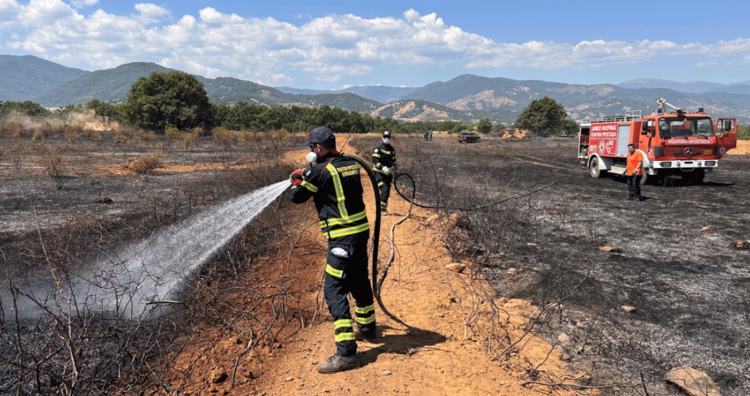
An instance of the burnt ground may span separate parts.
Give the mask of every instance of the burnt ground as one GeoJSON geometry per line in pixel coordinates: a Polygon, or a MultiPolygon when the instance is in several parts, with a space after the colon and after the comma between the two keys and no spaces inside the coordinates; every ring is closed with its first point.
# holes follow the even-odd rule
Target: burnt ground
{"type": "MultiPolygon", "coordinates": [[[[301,145],[303,137],[290,137],[284,147],[276,145],[264,137],[228,145],[218,145],[209,137],[202,138],[189,149],[174,147],[163,138],[117,142],[109,136],[101,140],[81,139],[73,143],[56,137],[39,143],[27,138],[0,137],[0,298],[0,393],[51,394],[75,387],[76,394],[110,394],[114,385],[136,392],[149,386],[156,379],[143,363],[167,366],[168,348],[179,348],[179,340],[197,324],[217,319],[205,300],[217,301],[226,286],[222,280],[246,267],[253,267],[254,259],[266,246],[282,218],[274,213],[267,213],[225,247],[224,251],[201,269],[201,278],[189,285],[181,298],[191,302],[190,308],[153,320],[146,317],[129,320],[104,314],[95,307],[86,307],[86,312],[69,312],[70,302],[63,291],[55,292],[53,274],[64,284],[70,274],[110,256],[118,249],[214,205],[286,178],[292,169],[278,161],[287,148],[301,145]],[[14,319],[13,291],[16,287],[55,308],[44,315],[14,319]],[[162,165],[149,174],[138,174],[123,168],[124,163],[145,155],[158,155],[162,165]],[[53,178],[44,165],[50,149],[58,150],[58,177],[53,178]],[[78,370],[74,375],[65,344],[76,350],[78,370]],[[94,203],[95,198],[103,195],[113,200],[110,204],[94,203]],[[203,278],[215,278],[212,288],[207,285],[203,278]]],[[[27,298],[18,297],[19,307],[27,298]]]]}
{"type": "MultiPolygon", "coordinates": [[[[571,339],[558,345],[569,355],[572,367],[592,374],[591,385],[620,385],[603,388],[604,394],[645,394],[639,389],[641,372],[650,394],[677,394],[662,384],[663,373],[676,366],[689,365],[709,373],[726,396],[750,394],[750,357],[747,351],[750,302],[749,252],[728,247],[733,239],[749,240],[750,158],[726,156],[719,169],[701,185],[645,186],[646,203],[625,202],[626,183],[618,178],[591,179],[575,162],[575,143],[572,139],[516,140],[489,139],[477,144],[461,145],[452,140],[396,139],[400,169],[417,179],[419,201],[436,207],[445,216],[463,207],[449,250],[455,258],[478,262],[500,297],[531,299],[536,305],[556,310],[555,320],[544,321],[535,331],[555,345],[561,332],[571,339]],[[623,305],[635,306],[636,312],[629,315],[618,308],[623,305]],[[604,245],[616,248],[611,253],[598,250],[604,245]],[[517,275],[506,274],[513,267],[517,275]]],[[[275,155],[267,146],[240,144],[224,150],[205,137],[195,148],[170,150],[164,141],[127,144],[51,141],[45,143],[60,148],[67,166],[61,179],[53,181],[42,168],[36,142],[3,138],[4,155],[0,162],[0,244],[3,274],[18,276],[33,270],[48,271],[39,241],[37,224],[53,261],[58,266],[85,262],[87,257],[143,236],[212,205],[275,181],[289,172],[274,162],[275,155]],[[118,165],[146,153],[160,153],[165,167],[148,176],[122,172],[118,165]],[[92,203],[102,193],[115,201],[110,205],[92,203]]],[[[115,344],[119,361],[145,360],[180,336],[172,329],[189,329],[190,321],[172,317],[125,333],[146,332],[140,354],[131,358],[132,344],[115,344]]],[[[256,255],[278,220],[270,217],[232,242],[226,252],[256,255]]],[[[89,329],[75,341],[99,351],[109,348],[90,340],[109,340],[112,324],[102,322],[106,330],[89,329]]],[[[136,374],[133,384],[155,380],[149,371],[106,365],[118,379],[121,372],[136,374]]],[[[6,390],[13,389],[17,373],[11,361],[0,362],[6,390]]],[[[231,254],[206,266],[211,274],[234,267],[231,254]]],[[[204,321],[218,320],[208,307],[205,312],[190,309],[189,314],[204,321]]],[[[64,368],[65,356],[55,356],[41,373],[55,373],[54,365],[64,368]]],[[[36,389],[53,389],[59,379],[49,374],[36,389]]],[[[227,285],[216,281],[209,289],[219,297],[227,285]]],[[[376,145],[368,139],[357,139],[354,144],[368,149],[376,145]]],[[[2,356],[15,356],[11,338],[2,356]]],[[[3,326],[9,325],[7,309],[0,311],[3,326]]],[[[49,357],[48,350],[31,351],[26,354],[49,357]]],[[[90,381],[96,389],[108,389],[99,379],[90,381]]],[[[37,326],[28,328],[47,335],[55,333],[37,326]]],[[[85,368],[98,375],[101,364],[85,368]]]]}
{"type": "Polygon", "coordinates": [[[650,394],[679,394],[665,387],[662,379],[667,370],[686,364],[710,374],[724,395],[750,395],[750,251],[730,247],[732,240],[750,240],[750,158],[746,156],[725,156],[717,170],[700,185],[681,185],[679,179],[667,187],[646,185],[643,189],[644,203],[625,201],[627,189],[623,177],[592,178],[575,162],[576,141],[564,137],[528,140],[484,140],[478,144],[464,145],[444,138],[427,143],[418,139],[402,139],[396,143],[401,171],[411,174],[418,181],[418,201],[439,207],[445,214],[464,208],[460,227],[465,233],[457,233],[453,253],[457,259],[478,260],[500,297],[531,299],[536,305],[559,311],[555,319],[542,324],[538,332],[569,355],[572,367],[591,373],[593,384],[620,386],[602,388],[605,394],[642,394],[641,373],[650,394]],[[468,235],[475,248],[465,249],[460,235],[468,235]],[[637,310],[628,314],[619,308],[625,304],[637,310]],[[561,332],[569,336],[570,340],[557,341],[561,332]],[[599,250],[604,246],[615,248],[609,252],[599,250]],[[512,267],[518,272],[514,276],[507,273],[512,267]]]}

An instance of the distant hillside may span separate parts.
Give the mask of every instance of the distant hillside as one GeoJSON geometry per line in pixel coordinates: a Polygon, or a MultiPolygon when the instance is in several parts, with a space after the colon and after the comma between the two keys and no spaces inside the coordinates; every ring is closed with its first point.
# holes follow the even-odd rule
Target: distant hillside
{"type": "Polygon", "coordinates": [[[408,95],[405,99],[422,100],[441,104],[457,110],[470,111],[495,112],[499,110],[519,114],[532,100],[546,96],[553,98],[562,104],[574,119],[579,119],[624,113],[633,110],[641,110],[645,115],[653,112],[655,99],[662,96],[676,106],[691,109],[703,107],[714,116],[735,116],[746,122],[750,119],[750,94],[740,94],[724,95],[713,93],[700,95],[661,88],[630,89],[608,84],[580,85],[549,82],[534,80],[515,80],[503,78],[490,78],[471,75],[462,75],[446,82],[435,82],[420,88],[408,95]]]}
{"type": "Polygon", "coordinates": [[[421,100],[404,100],[384,105],[372,112],[372,116],[388,117],[400,120],[412,122],[421,121],[425,122],[436,121],[460,121],[466,123],[476,123],[480,119],[486,117],[496,123],[509,123],[514,121],[518,115],[507,111],[494,109],[491,111],[467,111],[457,110],[443,105],[421,100]]]}
{"type": "Polygon", "coordinates": [[[227,77],[212,79],[198,76],[198,78],[203,84],[212,103],[221,104],[228,104],[231,102],[243,102],[276,106],[294,101],[294,95],[290,95],[271,87],[261,85],[253,82],[227,77]]]}
{"type": "Polygon", "coordinates": [[[202,77],[197,77],[203,82],[211,102],[219,104],[227,104],[240,101],[271,106],[290,105],[321,107],[325,105],[363,112],[370,112],[382,105],[381,103],[349,93],[307,95],[303,94],[296,95],[283,92],[275,88],[261,85],[253,82],[230,78],[209,79],[202,77]]]}
{"type": "Polygon", "coordinates": [[[684,92],[699,94],[713,90],[721,90],[729,85],[704,81],[684,82],[680,82],[656,79],[641,78],[629,80],[616,85],[620,87],[632,89],[639,89],[643,88],[656,89],[661,88],[684,92]]]}
{"type": "Polygon", "coordinates": [[[101,70],[88,73],[30,99],[44,106],[53,107],[84,103],[96,98],[102,101],[115,102],[124,101],[131,86],[139,77],[147,76],[154,72],[164,72],[172,70],[153,63],[139,62],[122,65],[112,69],[101,70]]]}
{"type": "MultiPolygon", "coordinates": [[[[663,97],[676,106],[691,109],[702,107],[713,116],[733,116],[744,122],[750,121],[750,85],[726,85],[702,82],[690,83],[679,83],[657,80],[636,80],[624,83],[633,86],[657,83],[675,83],[684,89],[685,84],[704,84],[704,87],[718,85],[733,92],[710,92],[699,94],[658,87],[633,89],[611,84],[580,85],[532,80],[516,80],[498,77],[492,78],[466,74],[445,82],[436,82],[417,88],[404,88],[381,86],[350,87],[344,90],[330,92],[287,88],[278,89],[239,79],[226,77],[212,79],[196,76],[204,85],[212,103],[225,104],[244,102],[268,106],[299,106],[318,107],[326,105],[373,115],[411,121],[458,120],[471,123],[486,117],[497,123],[511,123],[532,100],[548,96],[561,103],[572,118],[578,120],[639,110],[645,115],[654,111],[654,98],[663,97]]],[[[40,94],[14,88],[15,96],[11,100],[31,99],[47,107],[54,107],[83,103],[95,98],[110,102],[123,102],[134,81],[152,73],[172,70],[153,63],[131,63],[112,69],[89,72],[66,68],[34,57],[6,57],[0,57],[0,66],[12,71],[0,77],[3,95],[9,80],[19,87],[34,87],[41,70],[52,70],[49,75],[75,76],[40,94]],[[20,66],[29,67],[30,73],[19,73],[18,59],[23,61],[20,66]],[[38,64],[36,68],[27,65],[38,64]]]]}
{"type": "Polygon", "coordinates": [[[346,109],[350,111],[357,111],[361,113],[369,113],[377,109],[383,104],[351,93],[340,93],[338,94],[301,95],[296,96],[296,100],[305,100],[302,102],[317,107],[325,106],[324,105],[346,109]]]}
{"type": "Polygon", "coordinates": [[[750,94],[750,82],[746,82],[744,83],[736,84],[720,88],[712,89],[707,92],[708,93],[721,92],[725,93],[744,94],[750,94]]]}
{"type": "MultiPolygon", "coordinates": [[[[87,102],[94,98],[104,101],[116,103],[124,101],[133,83],[140,77],[146,77],[155,72],[174,71],[154,63],[139,62],[122,65],[116,68],[86,73],[30,99],[48,107],[54,107],[87,102]]],[[[283,105],[318,106],[329,105],[362,112],[370,112],[383,104],[348,93],[315,95],[298,95],[288,94],[274,88],[235,78],[221,78],[211,79],[200,76],[196,76],[203,84],[212,103],[226,104],[243,101],[260,105],[277,106],[283,105]]]]}
{"type": "Polygon", "coordinates": [[[88,73],[83,70],[70,68],[32,56],[22,56],[0,55],[0,101],[23,101],[34,97],[54,87],[88,73]]]}
{"type": "Polygon", "coordinates": [[[352,93],[356,95],[382,103],[387,103],[399,100],[419,88],[403,87],[375,86],[357,86],[339,90],[327,91],[321,90],[301,89],[286,87],[278,87],[276,88],[285,93],[296,94],[316,95],[323,94],[352,93]]]}

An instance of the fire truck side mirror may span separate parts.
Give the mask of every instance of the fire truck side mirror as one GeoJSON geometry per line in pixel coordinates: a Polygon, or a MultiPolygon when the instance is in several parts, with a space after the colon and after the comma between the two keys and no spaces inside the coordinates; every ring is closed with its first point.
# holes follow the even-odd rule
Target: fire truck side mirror
{"type": "Polygon", "coordinates": [[[724,120],[723,123],[724,128],[722,129],[726,132],[731,132],[732,130],[732,121],[730,120],[724,120]]]}
{"type": "Polygon", "coordinates": [[[642,124],[641,135],[647,135],[649,132],[649,128],[648,121],[643,121],[642,124]]]}

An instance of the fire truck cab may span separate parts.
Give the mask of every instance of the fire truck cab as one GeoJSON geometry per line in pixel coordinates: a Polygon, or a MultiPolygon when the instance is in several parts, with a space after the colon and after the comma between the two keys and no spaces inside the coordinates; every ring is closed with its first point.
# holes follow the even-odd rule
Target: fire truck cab
{"type": "Polygon", "coordinates": [[[694,114],[673,106],[661,98],[657,98],[657,112],[643,117],[638,110],[624,115],[605,117],[594,120],[586,120],[582,122],[579,136],[578,157],[580,161],[588,166],[591,177],[600,178],[607,172],[618,175],[625,175],[628,144],[634,144],[637,151],[644,156],[644,179],[652,178],[661,183],[666,176],[677,175],[693,182],[702,182],[706,173],[712,172],[727,151],[736,147],[737,137],[737,123],[735,118],[720,118],[715,121],[700,108],[694,114]],[[671,112],[666,111],[667,107],[671,108],[671,112]]]}

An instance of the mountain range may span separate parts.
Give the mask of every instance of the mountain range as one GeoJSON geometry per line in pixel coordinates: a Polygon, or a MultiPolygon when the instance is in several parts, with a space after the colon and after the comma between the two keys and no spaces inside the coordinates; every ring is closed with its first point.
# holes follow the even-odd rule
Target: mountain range
{"type": "Polygon", "coordinates": [[[665,88],[677,91],[699,94],[713,92],[740,93],[746,93],[750,94],[750,80],[738,83],[730,84],[723,84],[704,81],[680,82],[656,79],[651,79],[642,78],[629,80],[619,84],[619,87],[636,89],[643,88],[665,88]]]}
{"type": "MultiPolygon", "coordinates": [[[[474,122],[486,116],[495,122],[511,123],[532,100],[548,96],[563,104],[571,118],[578,120],[635,111],[650,114],[654,109],[654,98],[663,97],[676,106],[688,109],[701,107],[714,116],[735,116],[742,122],[750,122],[750,81],[733,84],[722,84],[707,82],[691,82],[687,83],[650,79],[629,80],[620,84],[595,84],[589,85],[560,83],[537,80],[516,80],[499,77],[491,78],[465,74],[445,82],[439,81],[420,87],[361,86],[334,91],[325,91],[280,87],[276,88],[230,77],[210,78],[196,76],[204,85],[211,102],[219,104],[230,104],[242,101],[263,106],[296,106],[317,107],[325,105],[407,121],[459,120],[465,122],[474,122]]],[[[123,102],[133,82],[154,72],[163,72],[172,70],[154,63],[137,62],[122,65],[115,68],[90,72],[69,68],[31,56],[19,56],[0,55],[0,101],[31,100],[48,107],[84,103],[94,98],[112,103],[123,102]]]]}

